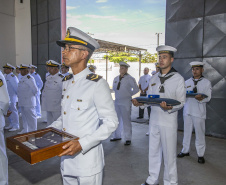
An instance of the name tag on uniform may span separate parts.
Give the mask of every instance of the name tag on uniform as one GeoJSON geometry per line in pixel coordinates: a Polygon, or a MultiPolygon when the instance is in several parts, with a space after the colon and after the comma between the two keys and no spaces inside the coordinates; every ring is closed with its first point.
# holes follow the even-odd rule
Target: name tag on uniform
{"type": "Polygon", "coordinates": [[[117,83],[117,81],[113,82],[116,83],[117,83]]]}
{"type": "Polygon", "coordinates": [[[192,85],[185,87],[187,88],[192,87],[190,86],[192,85]]]}
{"type": "Polygon", "coordinates": [[[77,99],[77,102],[82,102],[82,100],[81,99],[77,99]]]}
{"type": "Polygon", "coordinates": [[[153,83],[152,85],[151,83],[151,86],[155,86],[156,84],[157,83],[153,83]]]}

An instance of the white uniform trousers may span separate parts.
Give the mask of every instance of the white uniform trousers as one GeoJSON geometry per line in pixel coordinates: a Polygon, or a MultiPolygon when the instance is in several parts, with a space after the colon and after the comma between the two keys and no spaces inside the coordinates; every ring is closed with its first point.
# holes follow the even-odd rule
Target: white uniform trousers
{"type": "MultiPolygon", "coordinates": [[[[0,185],[8,185],[8,161],[6,153],[6,149],[4,135],[4,131],[3,127],[0,127],[0,185]]],[[[5,121],[2,111],[0,109],[0,122],[2,123],[6,122],[5,121]]]]}
{"type": "Polygon", "coordinates": [[[173,128],[156,125],[150,125],[149,134],[149,176],[146,181],[147,183],[152,185],[157,184],[158,184],[158,181],[160,170],[162,160],[162,156],[163,154],[164,162],[164,185],[177,185],[178,183],[177,170],[176,157],[177,135],[177,128],[173,128]]]}
{"type": "Polygon", "coordinates": [[[61,111],[52,111],[54,112],[47,111],[47,126],[48,126],[58,119],[61,115],[61,111]]]}
{"type": "Polygon", "coordinates": [[[16,103],[10,103],[9,110],[12,112],[10,116],[9,115],[9,120],[10,126],[14,128],[19,129],[20,125],[19,124],[19,120],[18,111],[16,105],[16,103]]]}
{"type": "Polygon", "coordinates": [[[196,135],[195,144],[198,156],[201,157],[205,156],[204,155],[206,146],[205,141],[205,119],[196,117],[190,115],[186,115],[185,117],[184,115],[184,130],[183,147],[182,152],[184,153],[188,153],[190,150],[190,145],[192,134],[193,128],[194,126],[195,132],[195,137],[196,135]]]}
{"type": "Polygon", "coordinates": [[[126,141],[129,140],[131,140],[132,136],[132,132],[131,115],[131,105],[125,106],[127,105],[119,105],[115,103],[115,109],[118,117],[119,123],[118,127],[114,133],[113,136],[113,138],[121,138],[121,133],[123,129],[124,132],[124,137],[126,141]]]}
{"type": "Polygon", "coordinates": [[[35,107],[25,107],[21,106],[22,119],[23,123],[23,131],[25,132],[29,132],[37,130],[37,123],[36,112],[35,107]]]}
{"type": "Polygon", "coordinates": [[[40,99],[40,95],[36,95],[36,105],[35,109],[36,107],[36,112],[37,116],[41,117],[41,112],[40,99]]]}
{"type": "Polygon", "coordinates": [[[102,171],[99,173],[92,176],[88,176],[80,177],[75,176],[63,175],[64,173],[63,169],[61,169],[61,172],[63,180],[63,184],[66,185],[102,185],[103,173],[103,171],[102,171]]]}

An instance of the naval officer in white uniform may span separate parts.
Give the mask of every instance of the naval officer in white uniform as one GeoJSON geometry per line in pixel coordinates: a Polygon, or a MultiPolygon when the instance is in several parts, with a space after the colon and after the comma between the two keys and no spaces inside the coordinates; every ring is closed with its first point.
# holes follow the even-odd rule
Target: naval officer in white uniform
{"type": "Polygon", "coordinates": [[[87,63],[92,54],[95,49],[99,48],[99,44],[91,37],[85,33],[73,27],[69,27],[65,39],[56,43],[65,49],[62,52],[64,63],[72,68],[73,74],[70,75],[64,78],[63,82],[62,111],[61,115],[51,126],[70,133],[81,138],[77,141],[71,141],[63,147],[64,151],[61,155],[61,171],[64,185],[102,185],[102,180],[104,164],[104,157],[103,148],[101,142],[109,137],[113,131],[117,128],[118,121],[110,91],[108,83],[101,76],[91,73],[87,67],[87,63]],[[103,125],[99,125],[100,118],[103,122],[103,125]]]}
{"type": "Polygon", "coordinates": [[[125,145],[129,145],[131,144],[132,134],[131,113],[132,104],[131,99],[132,101],[132,96],[139,92],[139,88],[136,82],[135,78],[134,78],[130,75],[127,73],[130,66],[130,65],[124,62],[119,62],[120,67],[119,71],[120,75],[114,78],[113,85],[113,89],[115,92],[115,107],[117,114],[119,122],[119,125],[113,136],[110,141],[114,141],[121,140],[121,135],[122,131],[124,132],[125,144],[125,145]]]}
{"type": "Polygon", "coordinates": [[[204,63],[198,61],[194,61],[190,63],[192,70],[193,77],[189,78],[185,83],[187,91],[194,91],[194,93],[201,93],[206,95],[209,97],[205,98],[200,95],[196,95],[195,98],[188,97],[184,106],[183,114],[184,118],[184,130],[183,147],[182,151],[178,154],[178,157],[181,158],[185,156],[189,156],[190,148],[190,144],[193,128],[194,126],[196,139],[195,140],[195,144],[198,157],[198,163],[202,163],[201,164],[205,163],[204,155],[206,146],[205,139],[205,130],[206,108],[206,103],[210,101],[212,89],[211,82],[202,75],[204,71],[203,67],[204,63]]]}
{"type": "Polygon", "coordinates": [[[50,74],[51,75],[47,76],[46,80],[42,94],[42,109],[43,111],[47,111],[47,126],[49,125],[59,118],[61,114],[61,108],[62,88],[62,80],[64,76],[63,75],[59,73],[60,64],[53,60],[50,60],[46,62],[46,66],[48,66],[48,70],[50,74]]]}
{"type": "Polygon", "coordinates": [[[61,73],[64,77],[71,74],[69,72],[69,67],[64,64],[66,63],[62,63],[61,68],[61,73]]]}
{"type": "Polygon", "coordinates": [[[41,118],[42,114],[41,116],[41,109],[40,100],[41,90],[43,86],[43,82],[39,74],[35,71],[38,68],[34,65],[30,65],[30,74],[34,77],[36,84],[38,88],[38,92],[36,98],[36,110],[37,118],[41,118]]]}
{"type": "MultiPolygon", "coordinates": [[[[147,73],[149,73],[149,69],[150,68],[146,67],[144,69],[144,75],[140,77],[139,81],[138,81],[140,92],[140,96],[147,96],[147,91],[149,86],[149,82],[151,78],[151,76],[147,73]]],[[[136,118],[138,119],[142,119],[144,115],[144,109],[139,108],[139,117],[136,118]]],[[[148,112],[148,116],[150,119],[150,114],[151,108],[149,107],[151,106],[147,107],[148,112]]]]}
{"type": "MultiPolygon", "coordinates": [[[[185,102],[186,96],[186,92],[184,78],[173,68],[171,66],[174,60],[174,52],[176,52],[176,49],[170,46],[158,46],[156,49],[159,54],[159,59],[160,71],[152,77],[149,84],[149,88],[147,94],[155,94],[160,95],[160,98],[167,98],[174,99],[182,103],[181,104],[173,107],[171,106],[167,106],[166,102],[162,102],[159,106],[152,106],[149,124],[150,124],[149,131],[149,176],[146,181],[143,185],[154,185],[159,184],[159,175],[162,159],[162,155],[164,160],[164,185],[178,185],[177,169],[176,160],[177,132],[177,128],[178,124],[177,122],[178,110],[182,108],[185,102]]],[[[133,99],[133,105],[142,105],[133,99]]]]}
{"type": "Polygon", "coordinates": [[[8,94],[6,81],[0,69],[0,185],[8,185],[8,159],[6,153],[6,149],[4,135],[4,130],[5,122],[4,115],[8,115],[7,114],[9,107],[10,99],[8,94]]]}
{"type": "Polygon", "coordinates": [[[16,105],[16,104],[18,101],[17,93],[18,85],[19,82],[17,77],[13,74],[13,70],[16,68],[10,64],[7,63],[7,64],[3,66],[4,70],[4,75],[7,83],[7,87],[10,99],[10,105],[9,110],[11,111],[11,115],[9,117],[9,126],[7,127],[5,127],[5,129],[9,129],[9,131],[15,131],[19,129],[20,127],[19,122],[19,118],[18,111],[16,105]]]}
{"type": "Polygon", "coordinates": [[[20,134],[37,130],[37,125],[36,108],[35,110],[36,102],[36,96],[38,92],[38,88],[36,84],[35,80],[29,73],[29,65],[23,64],[20,65],[20,70],[22,77],[18,85],[18,93],[17,91],[18,97],[18,105],[21,109],[23,125],[23,130],[17,134],[20,134]]]}

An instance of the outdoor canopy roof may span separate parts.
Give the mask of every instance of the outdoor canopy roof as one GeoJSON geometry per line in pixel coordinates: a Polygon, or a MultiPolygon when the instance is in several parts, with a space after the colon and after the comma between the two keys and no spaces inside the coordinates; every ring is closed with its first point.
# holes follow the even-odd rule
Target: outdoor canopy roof
{"type": "Polygon", "coordinates": [[[100,48],[94,51],[97,53],[105,53],[110,51],[117,52],[127,52],[137,54],[141,53],[141,51],[147,51],[147,49],[140,48],[132,46],[121,44],[116,43],[102,40],[96,39],[95,40],[100,44],[100,48]]]}

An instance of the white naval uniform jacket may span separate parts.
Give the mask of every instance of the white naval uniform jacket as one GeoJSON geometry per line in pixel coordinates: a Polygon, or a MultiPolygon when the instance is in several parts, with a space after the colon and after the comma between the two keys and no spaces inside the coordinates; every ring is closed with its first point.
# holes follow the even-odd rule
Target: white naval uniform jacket
{"type": "Polygon", "coordinates": [[[43,86],[43,82],[40,76],[37,72],[33,72],[31,75],[34,77],[36,84],[38,88],[38,95],[42,94],[41,93],[41,90],[43,86]]]}
{"type": "Polygon", "coordinates": [[[184,78],[178,73],[176,73],[170,78],[165,81],[163,86],[164,86],[165,91],[166,92],[162,93],[159,92],[161,84],[159,76],[158,77],[159,73],[157,73],[157,75],[152,76],[151,80],[150,78],[149,88],[147,92],[147,95],[152,94],[160,95],[160,98],[167,98],[174,99],[180,102],[181,102],[181,104],[176,106],[173,106],[173,109],[166,111],[162,109],[159,105],[154,106],[153,104],[150,118],[150,124],[155,125],[159,125],[173,128],[177,128],[177,120],[178,110],[182,108],[184,105],[186,97],[186,92],[184,78]]]}
{"type": "Polygon", "coordinates": [[[7,83],[7,87],[10,99],[11,104],[12,103],[14,103],[18,102],[17,91],[19,81],[17,77],[11,72],[12,73],[6,74],[5,73],[5,78],[7,83]]]}
{"type": "Polygon", "coordinates": [[[54,127],[58,129],[63,130],[80,138],[79,141],[82,148],[81,152],[73,156],[63,156],[61,159],[61,167],[64,171],[64,175],[81,176],[91,176],[100,172],[104,166],[104,155],[101,141],[106,139],[116,130],[118,123],[118,119],[115,110],[108,83],[102,78],[97,81],[86,79],[88,75],[93,76],[92,80],[99,76],[92,73],[87,68],[75,75],[69,75],[63,79],[70,77],[72,78],[63,82],[63,96],[61,104],[62,106],[62,112],[60,117],[49,126],[54,127]],[[103,124],[99,126],[99,119],[103,120],[103,124]]]}
{"type": "Polygon", "coordinates": [[[48,111],[52,112],[57,111],[61,111],[61,107],[62,89],[62,83],[63,75],[59,74],[61,73],[57,73],[54,75],[50,75],[46,77],[46,80],[42,94],[42,110],[44,111],[48,111]]]}
{"type": "Polygon", "coordinates": [[[7,89],[7,84],[5,78],[0,70],[0,110],[2,114],[0,114],[0,130],[1,128],[2,130],[5,125],[4,116],[2,115],[6,115],[9,107],[9,103],[10,101],[7,89]]]}
{"type": "Polygon", "coordinates": [[[119,79],[120,75],[114,78],[113,85],[113,89],[115,92],[115,103],[119,105],[125,105],[125,103],[127,103],[131,104],[131,102],[132,96],[139,92],[139,88],[136,82],[135,78],[134,78],[130,75],[129,74],[125,74],[123,78],[121,79],[120,86],[119,90],[117,90],[118,82],[119,84],[119,79]]]}
{"type": "MultiPolygon", "coordinates": [[[[189,115],[194,116],[200,118],[206,119],[206,103],[210,101],[211,97],[212,88],[211,83],[208,79],[204,78],[200,81],[198,81],[197,86],[197,93],[202,93],[207,95],[208,97],[204,99],[201,101],[196,100],[195,98],[191,98],[191,97],[186,98],[186,102],[184,106],[183,115],[189,115]]],[[[188,91],[193,91],[194,85],[194,84],[192,77],[185,82],[187,92],[188,91]]]]}
{"type": "Polygon", "coordinates": [[[18,104],[19,106],[28,107],[35,107],[36,105],[36,96],[38,92],[38,89],[36,85],[35,79],[29,74],[23,76],[19,82],[18,87],[18,93],[17,91],[18,97],[18,104]]]}
{"type": "Polygon", "coordinates": [[[149,86],[149,82],[151,78],[152,77],[148,74],[141,76],[138,82],[138,84],[142,85],[141,86],[141,89],[144,90],[149,86]]]}

